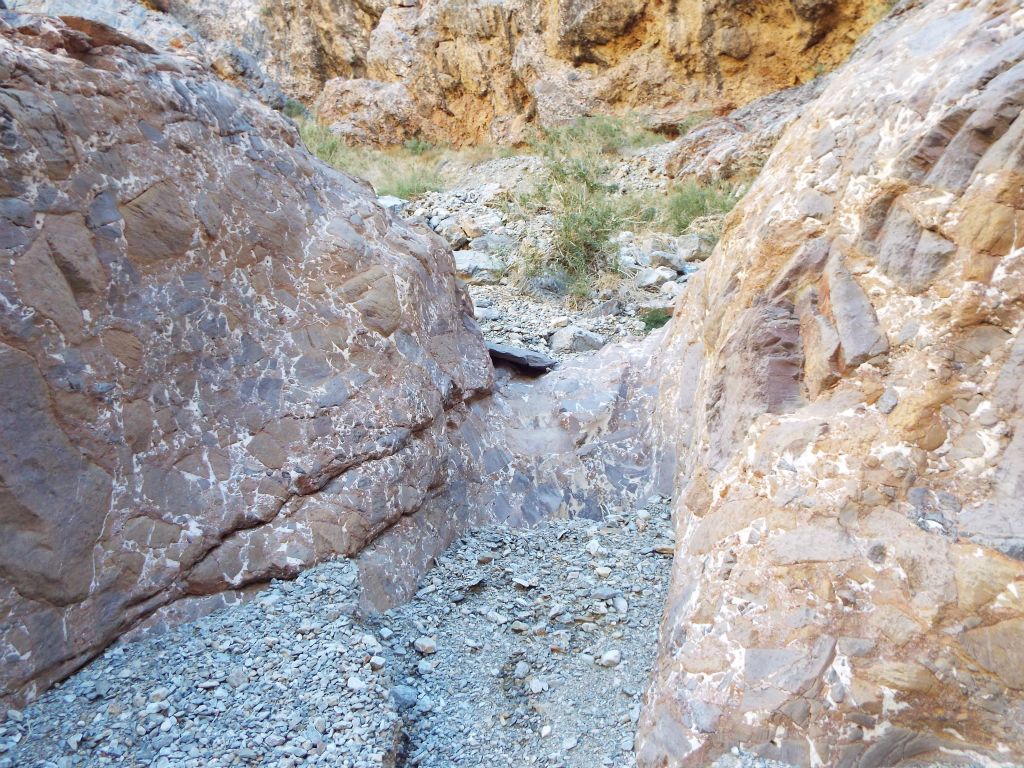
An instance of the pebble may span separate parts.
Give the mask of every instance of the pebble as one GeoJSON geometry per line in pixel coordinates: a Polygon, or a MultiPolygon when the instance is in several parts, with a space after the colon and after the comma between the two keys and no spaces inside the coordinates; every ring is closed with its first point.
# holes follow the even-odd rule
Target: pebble
{"type": "Polygon", "coordinates": [[[437,649],[437,645],[435,639],[430,637],[422,636],[414,640],[414,647],[419,653],[427,655],[436,653],[437,649]]]}

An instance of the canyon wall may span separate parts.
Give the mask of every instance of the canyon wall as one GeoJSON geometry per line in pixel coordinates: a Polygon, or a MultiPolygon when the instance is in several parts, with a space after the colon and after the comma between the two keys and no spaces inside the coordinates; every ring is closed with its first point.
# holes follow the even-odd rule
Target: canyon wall
{"type": "Polygon", "coordinates": [[[1024,10],[1014,1],[904,3],[787,131],[752,189],[731,216],[718,249],[681,298],[663,356],[669,363],[660,394],[659,441],[680,446],[675,514],[677,550],[658,657],[638,739],[641,766],[703,766],[736,744],[796,765],[878,766],[916,759],[969,759],[999,763],[1024,760],[1024,442],[1024,10]]]}
{"type": "Polygon", "coordinates": [[[652,125],[670,132],[689,114],[707,110],[723,113],[774,91],[806,82],[844,62],[859,37],[887,12],[887,0],[773,0],[758,2],[695,0],[408,0],[392,3],[378,0],[115,0],[23,0],[23,9],[96,18],[151,43],[212,47],[217,71],[231,81],[263,80],[263,72],[354,143],[398,143],[418,135],[435,142],[521,142],[531,125],[552,125],[587,114],[637,114],[652,125]],[[167,29],[176,25],[186,31],[171,35],[167,29]]]}
{"type": "Polygon", "coordinates": [[[403,515],[414,514],[447,480],[452,431],[473,399],[491,390],[493,373],[471,306],[456,283],[450,253],[439,238],[411,230],[379,206],[369,188],[309,157],[289,122],[186,59],[157,53],[97,23],[10,13],[0,25],[0,114],[4,124],[0,349],[0,374],[6,394],[0,407],[0,603],[4,615],[0,677],[6,691],[32,688],[67,673],[140,617],[182,595],[204,594],[288,574],[332,553],[353,554],[403,515]]]}
{"type": "MultiPolygon", "coordinates": [[[[767,93],[805,82],[843,62],[859,36],[881,17],[888,4],[871,0],[720,2],[704,0],[512,0],[508,2],[477,2],[473,0],[429,0],[419,3],[389,6],[371,33],[367,56],[366,78],[401,85],[415,107],[409,114],[415,131],[433,140],[518,142],[525,138],[527,124],[555,125],[586,114],[636,114],[655,127],[672,131],[687,114],[703,110],[727,111],[767,93]]],[[[316,104],[322,120],[347,126],[355,82],[328,81],[316,104]],[[348,92],[339,100],[336,89],[348,92]]],[[[373,94],[366,80],[361,93],[368,114],[381,99],[373,94]]]]}
{"type": "MultiPolygon", "coordinates": [[[[339,555],[358,557],[366,607],[384,607],[410,593],[423,569],[464,527],[488,521],[531,522],[545,516],[597,515],[674,485],[677,552],[659,653],[636,744],[642,766],[702,766],[737,744],[798,765],[877,766],[939,755],[995,762],[1024,759],[1024,530],[1019,504],[1024,487],[1024,242],[1024,11],[1008,0],[903,2],[829,82],[785,131],[758,180],[730,218],[715,254],[691,280],[667,329],[635,345],[610,347],[534,381],[493,369],[447,247],[425,227],[407,226],[377,204],[370,188],[311,159],[287,120],[214,74],[188,45],[168,55],[98,22],[9,12],[0,16],[0,158],[4,191],[0,203],[0,376],[6,396],[0,404],[0,685],[6,695],[30,695],[74,669],[130,627],[339,555]]],[[[586,29],[637,27],[592,11],[586,29]]]]}
{"type": "Polygon", "coordinates": [[[446,243],[426,227],[411,228],[379,205],[368,186],[321,164],[304,150],[290,121],[231,86],[193,59],[159,52],[96,21],[9,12],[0,17],[0,118],[3,122],[3,201],[0,210],[0,377],[6,394],[0,406],[0,687],[4,694],[31,694],[81,665],[112,639],[141,621],[185,618],[220,604],[248,585],[291,575],[325,558],[368,551],[362,562],[366,607],[385,607],[408,595],[433,557],[467,526],[493,520],[530,521],[553,515],[599,516],[606,509],[645,496],[656,483],[645,442],[654,389],[645,349],[609,349],[603,376],[572,364],[539,382],[501,372],[502,389],[493,398],[494,371],[446,243]]]}

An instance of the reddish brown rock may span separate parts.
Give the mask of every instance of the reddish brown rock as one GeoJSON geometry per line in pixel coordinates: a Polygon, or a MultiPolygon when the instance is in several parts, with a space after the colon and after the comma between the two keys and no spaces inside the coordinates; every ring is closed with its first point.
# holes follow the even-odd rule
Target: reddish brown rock
{"type": "Polygon", "coordinates": [[[4,124],[0,280],[0,376],[5,394],[0,407],[0,603],[4,615],[0,683],[6,693],[31,692],[75,667],[140,618],[183,595],[212,592],[293,573],[322,558],[356,552],[403,516],[415,514],[455,448],[446,434],[472,399],[490,390],[493,370],[467,300],[456,284],[451,255],[438,238],[411,230],[380,207],[367,187],[326,167],[305,153],[290,123],[186,59],[151,52],[98,25],[12,13],[0,25],[0,114],[4,124]]]}

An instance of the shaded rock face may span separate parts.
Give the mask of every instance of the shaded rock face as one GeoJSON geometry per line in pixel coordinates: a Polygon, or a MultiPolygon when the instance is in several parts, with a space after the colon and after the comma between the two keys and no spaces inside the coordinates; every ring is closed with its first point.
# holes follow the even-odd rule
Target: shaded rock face
{"type": "Polygon", "coordinates": [[[1024,651],[1024,532],[1021,515],[1024,354],[1024,198],[1024,14],[1018,4],[992,0],[908,6],[883,25],[785,134],[754,187],[730,218],[718,249],[680,299],[665,349],[657,443],[679,445],[676,506],[677,550],[657,662],[638,736],[639,762],[645,766],[703,766],[734,744],[798,765],[878,766],[940,752],[1017,762],[1024,758],[1024,651]]]}
{"type": "Polygon", "coordinates": [[[671,491],[675,453],[672,447],[654,453],[649,439],[659,376],[656,360],[663,336],[658,332],[639,343],[607,346],[594,355],[562,362],[554,371],[538,378],[516,375],[516,366],[499,370],[494,394],[471,402],[469,416],[452,436],[460,451],[447,476],[448,488],[429,508],[402,519],[359,555],[363,607],[384,609],[411,597],[422,574],[462,530],[472,525],[496,521],[530,525],[549,518],[582,517],[598,520],[611,511],[631,508],[655,492],[667,494],[671,491]]]}
{"type": "Polygon", "coordinates": [[[443,484],[453,445],[450,434],[470,414],[467,403],[492,387],[493,371],[469,302],[456,284],[450,253],[438,237],[411,230],[378,205],[368,187],[319,164],[302,149],[290,123],[185,59],[149,52],[99,24],[87,32],[38,16],[8,12],[0,26],[0,119],[3,123],[0,240],[0,377],[5,393],[0,405],[0,603],[3,612],[0,677],[4,691],[28,691],[69,671],[141,616],[182,595],[200,595],[292,573],[326,556],[355,553],[401,517],[414,514],[443,484]]]}

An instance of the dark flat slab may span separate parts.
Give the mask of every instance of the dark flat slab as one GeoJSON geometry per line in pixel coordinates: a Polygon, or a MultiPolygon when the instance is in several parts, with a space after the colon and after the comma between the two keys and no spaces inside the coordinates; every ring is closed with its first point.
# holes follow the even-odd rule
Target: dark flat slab
{"type": "Polygon", "coordinates": [[[538,374],[549,371],[557,365],[557,361],[553,358],[538,352],[531,350],[488,341],[487,348],[492,360],[510,363],[526,371],[538,374]]]}

